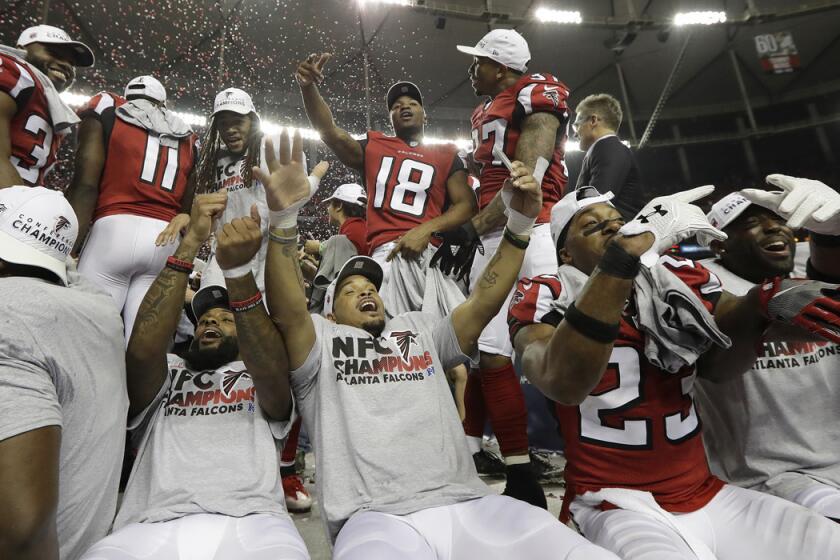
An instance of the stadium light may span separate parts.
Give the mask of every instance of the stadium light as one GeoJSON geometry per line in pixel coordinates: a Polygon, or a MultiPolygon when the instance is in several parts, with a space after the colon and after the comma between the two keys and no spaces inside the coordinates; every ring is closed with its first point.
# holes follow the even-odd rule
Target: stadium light
{"type": "Polygon", "coordinates": [[[535,16],[539,21],[547,23],[570,24],[582,24],[582,17],[580,11],[558,10],[544,7],[540,7],[535,12],[535,16]]]}
{"type": "Polygon", "coordinates": [[[694,11],[690,12],[680,13],[676,14],[673,21],[676,26],[693,25],[711,25],[723,23],[727,21],[726,13],[722,11],[694,11]]]}
{"type": "Polygon", "coordinates": [[[363,7],[367,5],[374,4],[385,4],[407,6],[413,6],[413,0],[357,0],[359,5],[363,7]]]}

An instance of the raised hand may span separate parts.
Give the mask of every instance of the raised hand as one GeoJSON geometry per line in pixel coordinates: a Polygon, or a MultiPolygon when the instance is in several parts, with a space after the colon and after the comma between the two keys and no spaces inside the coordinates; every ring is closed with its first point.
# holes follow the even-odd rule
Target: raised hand
{"type": "Polygon", "coordinates": [[[653,199],[639,212],[635,218],[620,228],[619,234],[628,237],[648,232],[655,236],[651,248],[641,255],[641,263],[651,268],[669,248],[687,238],[696,235],[699,244],[707,246],[714,240],[725,240],[727,235],[710,224],[702,210],[691,203],[708,195],[715,190],[713,185],[707,185],[674,194],[653,199]]]}
{"type": "Polygon", "coordinates": [[[198,243],[204,243],[211,235],[215,221],[220,217],[226,208],[228,193],[224,189],[217,192],[196,195],[193,204],[191,211],[189,228],[185,236],[198,243]]]}
{"type": "Polygon", "coordinates": [[[228,270],[248,264],[260,249],[263,239],[261,227],[261,219],[256,204],[250,208],[250,217],[237,218],[223,225],[220,232],[216,234],[216,259],[221,269],[228,270]]]}
{"type": "Polygon", "coordinates": [[[299,63],[295,73],[295,77],[300,86],[319,85],[324,80],[323,68],[326,63],[332,56],[330,53],[322,53],[320,54],[311,54],[304,60],[299,63]]]}
{"type": "Polygon", "coordinates": [[[156,246],[163,246],[175,242],[177,239],[179,234],[184,234],[187,228],[190,224],[190,214],[180,213],[175,216],[165,228],[158,236],[155,242],[156,246]]]}
{"type": "Polygon", "coordinates": [[[783,217],[791,229],[805,228],[814,232],[829,235],[840,235],[840,193],[819,181],[777,174],[773,174],[766,177],[767,183],[780,188],[782,190],[770,192],[759,189],[744,189],[740,193],[751,202],[767,208],[783,217]]]}
{"type": "Polygon", "coordinates": [[[502,198],[507,208],[514,210],[529,218],[537,218],[542,208],[542,191],[540,183],[533,177],[532,173],[525,164],[518,161],[513,161],[511,175],[504,183],[502,189],[502,198]]]}
{"type": "Polygon", "coordinates": [[[266,139],[265,158],[270,174],[257,167],[253,168],[254,175],[261,181],[265,189],[268,208],[273,212],[293,213],[304,205],[314,194],[320,180],[326,173],[329,167],[327,162],[319,162],[313,170],[311,176],[307,177],[303,162],[302,138],[299,131],[296,131],[291,145],[288,133],[285,128],[280,136],[279,159],[275,156],[274,146],[270,139],[266,139]]]}

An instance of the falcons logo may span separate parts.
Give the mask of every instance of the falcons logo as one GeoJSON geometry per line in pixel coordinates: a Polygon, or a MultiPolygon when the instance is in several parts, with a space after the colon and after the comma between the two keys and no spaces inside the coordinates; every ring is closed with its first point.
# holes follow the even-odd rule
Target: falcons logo
{"type": "Polygon", "coordinates": [[[552,103],[555,108],[560,105],[560,96],[557,90],[557,87],[548,87],[548,86],[544,89],[543,94],[548,100],[552,102],[552,103]]]}
{"type": "Polygon", "coordinates": [[[228,370],[223,373],[222,386],[222,391],[225,396],[229,397],[235,386],[238,381],[243,378],[250,379],[250,375],[246,371],[236,372],[232,370],[228,370]]]}
{"type": "Polygon", "coordinates": [[[411,345],[416,343],[417,335],[410,331],[400,331],[396,332],[392,332],[388,337],[394,339],[401,353],[404,360],[408,361],[411,348],[411,345]]]}
{"type": "Polygon", "coordinates": [[[4,204],[0,203],[0,213],[6,212],[7,208],[4,204]]]}
{"type": "Polygon", "coordinates": [[[60,233],[62,230],[70,227],[70,223],[69,219],[63,216],[58,216],[56,224],[53,229],[53,233],[60,233]]]}
{"type": "Polygon", "coordinates": [[[514,293],[511,303],[511,306],[514,306],[518,304],[523,300],[524,300],[525,295],[522,291],[518,290],[517,289],[514,293]]]}

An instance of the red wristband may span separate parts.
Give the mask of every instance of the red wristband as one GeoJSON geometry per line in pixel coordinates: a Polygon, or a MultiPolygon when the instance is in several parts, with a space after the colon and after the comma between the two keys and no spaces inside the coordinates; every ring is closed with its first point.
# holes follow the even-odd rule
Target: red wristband
{"type": "Polygon", "coordinates": [[[166,263],[166,267],[174,270],[180,272],[190,273],[193,271],[194,267],[193,263],[191,262],[179,259],[173,256],[168,256],[166,263]]]}
{"type": "Polygon", "coordinates": [[[230,301],[229,304],[231,311],[236,312],[243,312],[258,307],[262,302],[262,296],[261,292],[257,292],[255,295],[245,300],[239,301],[230,301]]]}

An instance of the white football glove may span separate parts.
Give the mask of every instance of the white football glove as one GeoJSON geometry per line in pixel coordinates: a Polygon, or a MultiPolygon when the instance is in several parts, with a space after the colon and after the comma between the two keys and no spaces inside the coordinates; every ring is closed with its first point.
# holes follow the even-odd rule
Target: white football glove
{"type": "Polygon", "coordinates": [[[715,190],[713,185],[707,185],[678,193],[653,199],[630,221],[620,228],[619,233],[625,236],[630,236],[648,232],[652,233],[655,238],[653,246],[641,256],[641,264],[651,268],[670,247],[696,234],[699,245],[707,246],[714,240],[724,241],[727,237],[725,233],[711,225],[701,209],[690,203],[706,196],[715,190]]]}
{"type": "Polygon", "coordinates": [[[840,193],[819,181],[776,174],[766,177],[767,183],[778,187],[782,190],[770,192],[758,189],[744,189],[740,193],[751,202],[769,209],[784,218],[791,229],[805,228],[816,233],[831,235],[840,235],[840,193]]]}

